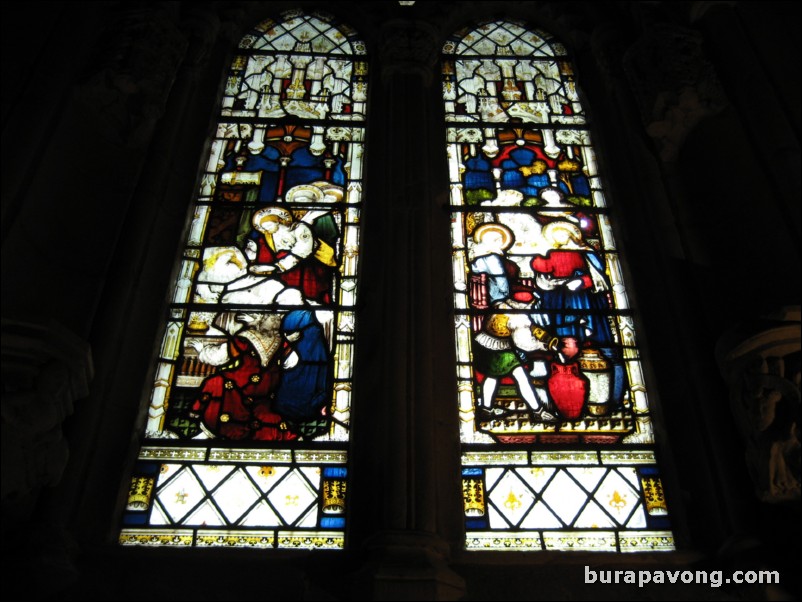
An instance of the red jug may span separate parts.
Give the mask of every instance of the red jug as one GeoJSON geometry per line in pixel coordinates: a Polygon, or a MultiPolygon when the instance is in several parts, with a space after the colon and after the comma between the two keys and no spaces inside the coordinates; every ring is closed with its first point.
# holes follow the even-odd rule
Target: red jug
{"type": "Polygon", "coordinates": [[[553,401],[561,416],[567,419],[573,420],[581,416],[587,400],[589,384],[587,378],[581,374],[577,363],[563,364],[554,362],[551,366],[551,374],[547,383],[547,387],[553,401]]]}

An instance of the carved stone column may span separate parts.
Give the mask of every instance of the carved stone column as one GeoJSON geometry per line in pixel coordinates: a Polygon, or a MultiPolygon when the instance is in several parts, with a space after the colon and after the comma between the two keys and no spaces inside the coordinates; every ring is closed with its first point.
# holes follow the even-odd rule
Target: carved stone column
{"type": "Polygon", "coordinates": [[[138,121],[137,131],[151,130],[147,151],[142,158],[124,223],[109,253],[111,260],[104,282],[102,303],[93,317],[93,343],[98,372],[91,394],[71,425],[77,440],[64,484],[50,502],[53,508],[87,547],[108,538],[112,507],[121,500],[120,484],[138,449],[137,437],[143,416],[139,406],[140,394],[152,361],[152,345],[161,321],[165,293],[170,285],[170,270],[186,217],[187,199],[193,198],[199,150],[204,142],[219,80],[220,64],[208,64],[215,44],[219,42],[222,25],[214,8],[202,3],[175,13],[165,10],[136,10],[120,19],[120,47],[132,55],[120,60],[122,76],[136,66],[146,70],[143,62],[157,61],[164,52],[163,64],[155,66],[152,74],[138,74],[136,96],[144,94],[148,106],[138,121]],[[127,41],[141,31],[145,41],[127,41]]]}
{"type": "Polygon", "coordinates": [[[785,307],[774,315],[742,324],[723,336],[718,342],[716,353],[721,373],[729,387],[732,412],[740,429],[740,435],[746,446],[746,467],[759,499],[767,503],[782,503],[800,500],[800,462],[800,379],[800,307],[785,307]]]}
{"type": "MultiPolygon", "coordinates": [[[[72,41],[82,49],[75,51],[82,61],[69,67],[73,79],[57,114],[49,118],[46,136],[34,154],[27,153],[29,142],[24,135],[3,141],[4,155],[23,156],[24,160],[16,160],[12,180],[20,180],[12,209],[4,213],[2,266],[3,276],[3,306],[8,316],[27,311],[49,316],[82,337],[89,337],[112,264],[112,258],[149,151],[156,124],[164,111],[178,67],[188,44],[178,25],[177,4],[157,3],[150,5],[97,5],[102,24],[92,29],[80,22],[77,26],[84,36],[72,41]],[[98,29],[106,34],[98,39],[98,29]]],[[[27,111],[26,103],[20,103],[8,121],[38,122],[44,115],[27,111]]],[[[50,94],[45,68],[33,78],[42,82],[33,92],[39,98],[50,94]]]]}
{"type": "Polygon", "coordinates": [[[436,68],[438,35],[426,24],[410,21],[385,22],[382,33],[380,86],[373,90],[368,139],[370,176],[366,183],[366,214],[364,324],[383,324],[380,330],[360,340],[362,374],[370,374],[369,401],[363,397],[354,422],[356,489],[354,499],[370,500],[370,506],[358,509],[363,548],[370,558],[353,583],[361,599],[386,600],[456,600],[464,594],[464,581],[448,568],[449,546],[445,538],[453,534],[453,525],[447,524],[459,506],[457,417],[454,405],[454,362],[449,337],[442,336],[450,327],[448,215],[439,207],[446,201],[447,179],[443,142],[438,140],[436,111],[439,90],[427,87],[436,68]],[[453,456],[443,452],[448,437],[454,438],[453,456]]]}

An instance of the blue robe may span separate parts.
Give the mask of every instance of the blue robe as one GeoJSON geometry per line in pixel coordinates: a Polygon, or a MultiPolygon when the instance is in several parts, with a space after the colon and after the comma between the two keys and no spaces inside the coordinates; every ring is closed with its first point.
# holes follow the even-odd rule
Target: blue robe
{"type": "Polygon", "coordinates": [[[321,410],[331,398],[332,382],[330,361],[327,342],[322,328],[311,310],[293,310],[282,319],[281,332],[285,335],[300,332],[302,336],[291,345],[299,357],[297,364],[291,368],[282,369],[281,379],[277,389],[274,410],[284,418],[294,421],[303,421],[321,418],[321,410]]]}

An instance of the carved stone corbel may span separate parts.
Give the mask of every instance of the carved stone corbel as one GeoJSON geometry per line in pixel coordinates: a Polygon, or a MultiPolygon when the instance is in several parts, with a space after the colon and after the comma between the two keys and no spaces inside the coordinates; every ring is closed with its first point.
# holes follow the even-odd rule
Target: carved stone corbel
{"type": "Polygon", "coordinates": [[[666,162],[673,162],[687,136],[701,120],[722,110],[727,105],[723,90],[711,64],[704,56],[702,36],[696,31],[670,23],[653,23],[648,26],[637,42],[627,50],[624,56],[624,70],[641,112],[641,116],[647,132],[655,141],[661,159],[666,162]]]}
{"type": "Polygon", "coordinates": [[[421,76],[422,81],[427,87],[431,82],[438,58],[439,48],[437,42],[439,38],[437,31],[429,24],[421,21],[393,20],[382,25],[382,44],[380,50],[382,72],[382,81],[386,83],[395,73],[415,73],[421,76]]]}
{"type": "Polygon", "coordinates": [[[800,307],[796,306],[782,309],[777,315],[743,324],[722,337],[717,344],[716,355],[721,373],[729,385],[731,408],[746,445],[747,466],[758,496],[764,502],[776,503],[799,500],[802,477],[800,473],[800,307]]]}
{"type": "Polygon", "coordinates": [[[70,331],[54,323],[36,324],[3,318],[2,324],[2,497],[4,512],[20,500],[25,500],[43,487],[58,484],[68,459],[68,446],[62,432],[62,423],[73,412],[74,402],[87,396],[89,383],[93,375],[92,361],[89,345],[70,331]]]}

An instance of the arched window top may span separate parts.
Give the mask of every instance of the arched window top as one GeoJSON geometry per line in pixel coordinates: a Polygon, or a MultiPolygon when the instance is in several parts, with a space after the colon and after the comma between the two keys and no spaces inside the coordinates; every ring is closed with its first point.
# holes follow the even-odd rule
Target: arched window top
{"type": "Polygon", "coordinates": [[[446,102],[446,120],[452,122],[472,122],[505,123],[513,122],[572,125],[585,123],[584,112],[577,94],[572,65],[563,46],[543,31],[526,29],[523,24],[509,21],[492,21],[456,33],[444,46],[444,94],[446,102]]]}
{"type": "Polygon", "coordinates": [[[358,38],[356,32],[346,25],[337,22],[330,16],[317,13],[308,16],[301,11],[289,11],[282,14],[284,19],[279,22],[269,19],[262,22],[244,36],[239,44],[239,48],[273,52],[283,52],[321,54],[344,54],[365,55],[366,51],[364,42],[358,38]]]}
{"type": "MultiPolygon", "coordinates": [[[[318,13],[308,15],[300,11],[287,11],[281,21],[265,20],[243,36],[239,45],[239,52],[233,59],[227,83],[222,112],[224,116],[273,119],[289,118],[306,120],[364,121],[367,96],[367,79],[368,68],[365,45],[351,28],[335,21],[332,17],[318,13]]],[[[316,140],[315,148],[320,150],[320,142],[316,140]]]]}
{"type": "Polygon", "coordinates": [[[550,34],[541,30],[529,28],[522,22],[503,20],[484,21],[477,26],[460,30],[448,39],[443,48],[444,54],[454,54],[462,56],[523,56],[531,58],[551,58],[567,55],[566,51],[562,44],[556,42],[550,34]]]}

